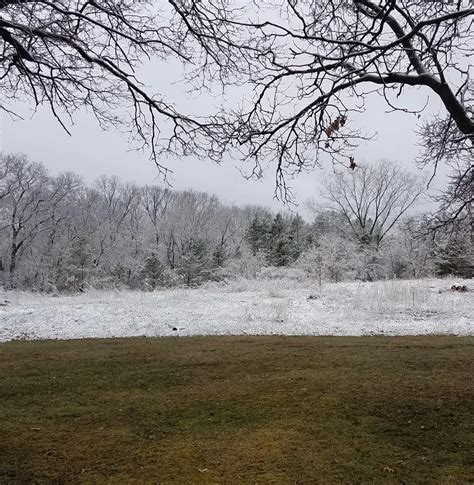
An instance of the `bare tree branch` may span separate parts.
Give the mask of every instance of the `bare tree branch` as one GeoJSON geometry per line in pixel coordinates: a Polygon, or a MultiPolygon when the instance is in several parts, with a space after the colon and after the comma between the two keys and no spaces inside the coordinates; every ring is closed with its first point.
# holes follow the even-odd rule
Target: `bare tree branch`
{"type": "Polygon", "coordinates": [[[286,180],[327,160],[352,166],[360,140],[369,138],[353,120],[364,111],[367,98],[378,96],[390,110],[420,113],[424,108],[403,105],[405,89],[422,87],[442,102],[446,113],[421,122],[420,140],[424,150],[418,163],[438,165],[457,157],[472,157],[474,135],[472,74],[471,67],[474,9],[468,0],[458,2],[405,0],[335,0],[307,2],[300,0],[169,0],[158,5],[154,1],[35,0],[0,0],[0,105],[7,112],[9,99],[29,99],[35,107],[46,104],[66,130],[66,119],[85,107],[93,113],[102,127],[113,126],[127,133],[135,146],[146,150],[164,173],[169,169],[161,161],[162,154],[196,155],[218,161],[226,154],[250,163],[249,177],[261,177],[268,164],[275,168],[278,195],[284,198],[292,196],[286,180]],[[190,89],[203,89],[230,99],[242,95],[238,105],[228,103],[206,117],[181,112],[161,93],[154,93],[141,83],[137,73],[145,60],[178,59],[185,67],[190,89]]]}

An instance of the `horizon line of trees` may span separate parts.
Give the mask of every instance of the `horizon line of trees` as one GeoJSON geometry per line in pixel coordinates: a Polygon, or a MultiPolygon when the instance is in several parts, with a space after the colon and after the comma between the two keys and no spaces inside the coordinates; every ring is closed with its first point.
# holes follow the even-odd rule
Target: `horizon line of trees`
{"type": "Polygon", "coordinates": [[[0,158],[0,284],[7,288],[20,288],[42,291],[79,291],[87,287],[151,289],[176,285],[196,286],[206,281],[238,277],[256,277],[263,267],[297,267],[307,275],[318,280],[340,281],[345,279],[416,278],[425,276],[455,274],[472,278],[474,272],[472,248],[473,238],[472,216],[470,212],[457,223],[432,232],[430,220],[425,215],[407,216],[409,210],[423,192],[420,180],[397,166],[388,162],[335,174],[324,184],[320,206],[314,208],[314,218],[310,223],[294,213],[276,213],[260,206],[234,206],[222,204],[215,195],[194,191],[177,191],[154,185],[140,186],[122,182],[116,177],[101,176],[89,187],[73,172],[51,177],[43,164],[32,162],[24,155],[2,154],[0,158]]]}

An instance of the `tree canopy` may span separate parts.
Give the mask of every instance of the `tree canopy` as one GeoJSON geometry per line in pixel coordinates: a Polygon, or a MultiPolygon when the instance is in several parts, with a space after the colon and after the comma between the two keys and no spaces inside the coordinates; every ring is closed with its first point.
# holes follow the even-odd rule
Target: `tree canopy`
{"type": "Polygon", "coordinates": [[[277,176],[277,184],[285,195],[285,178],[317,164],[324,158],[354,167],[358,141],[365,136],[354,120],[354,114],[364,112],[366,98],[379,95],[389,110],[415,112],[417,108],[403,103],[406,88],[422,88],[440,101],[445,110],[440,114],[420,122],[420,140],[425,149],[419,161],[434,164],[459,158],[471,164],[474,134],[473,107],[474,90],[469,71],[474,38],[472,24],[474,9],[470,1],[420,0],[334,0],[309,2],[294,0],[170,0],[166,2],[115,0],[1,0],[0,4],[1,74],[2,109],[9,110],[9,99],[30,99],[36,107],[45,103],[67,130],[65,118],[84,106],[93,112],[101,126],[113,125],[128,132],[133,142],[148,151],[160,168],[167,171],[160,161],[160,153],[192,154],[218,160],[227,152],[253,164],[253,175],[260,176],[266,163],[273,162],[277,176]],[[194,113],[182,113],[161,93],[154,93],[142,84],[137,73],[145,59],[178,59],[191,71],[194,87],[243,92],[243,100],[201,118],[194,113]]]}

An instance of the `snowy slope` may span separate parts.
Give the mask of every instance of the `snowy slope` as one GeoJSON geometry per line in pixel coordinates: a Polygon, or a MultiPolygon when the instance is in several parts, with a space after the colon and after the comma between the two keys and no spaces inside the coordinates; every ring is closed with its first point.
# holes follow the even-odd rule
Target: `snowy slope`
{"type": "MultiPolygon", "coordinates": [[[[5,306],[0,306],[0,342],[15,339],[65,339],[93,337],[256,334],[315,335],[402,335],[437,334],[474,335],[474,293],[458,293],[449,291],[450,286],[460,280],[391,281],[371,283],[354,282],[324,285],[320,288],[315,284],[285,280],[242,280],[220,285],[214,284],[198,289],[172,289],[150,293],[126,291],[93,291],[73,296],[54,296],[17,292],[0,292],[0,305],[5,299],[10,302],[5,306]]],[[[466,285],[472,289],[474,284],[465,280],[466,285]]]]}

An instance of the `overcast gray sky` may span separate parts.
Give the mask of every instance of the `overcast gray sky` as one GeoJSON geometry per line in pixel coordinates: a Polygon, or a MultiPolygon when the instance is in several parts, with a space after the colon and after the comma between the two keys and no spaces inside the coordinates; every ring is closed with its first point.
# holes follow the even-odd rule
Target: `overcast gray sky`
{"type": "MultiPolygon", "coordinates": [[[[26,119],[14,122],[3,112],[1,120],[1,149],[5,152],[24,152],[33,160],[43,162],[54,175],[62,171],[75,171],[89,183],[102,174],[117,175],[120,179],[141,184],[162,184],[155,166],[148,159],[146,154],[130,150],[127,139],[113,131],[101,131],[93,118],[85,113],[80,113],[76,118],[70,136],[62,129],[47,108],[40,108],[33,117],[28,105],[14,106],[26,119]]],[[[260,181],[249,181],[244,179],[236,167],[237,161],[229,159],[219,166],[208,161],[201,161],[191,158],[167,161],[166,165],[174,171],[171,179],[173,187],[177,189],[191,188],[217,194],[223,201],[240,204],[260,204],[282,210],[282,203],[274,200],[274,173],[270,167],[265,179],[260,181]]],[[[400,112],[385,114],[386,104],[376,96],[370,99],[366,113],[353,122],[364,128],[368,134],[378,132],[375,140],[360,145],[356,152],[356,161],[364,163],[385,159],[396,161],[415,171],[414,161],[419,150],[415,130],[418,119],[413,115],[400,112]]],[[[302,207],[305,200],[317,196],[317,181],[322,177],[321,169],[310,173],[302,173],[296,180],[290,181],[297,202],[302,207]]],[[[152,85],[152,91],[167,93],[171,88],[173,97],[179,95],[183,101],[183,86],[170,86],[172,80],[180,78],[180,72],[169,68],[166,78],[162,77],[162,69],[154,69],[150,65],[146,78],[152,85]]],[[[405,95],[405,104],[411,107],[423,106],[428,96],[427,92],[412,90],[405,95]]],[[[193,112],[193,102],[197,106],[203,102],[191,96],[187,101],[189,111],[193,112]]],[[[440,107],[434,103],[430,105],[430,112],[436,112],[440,107]]]]}

